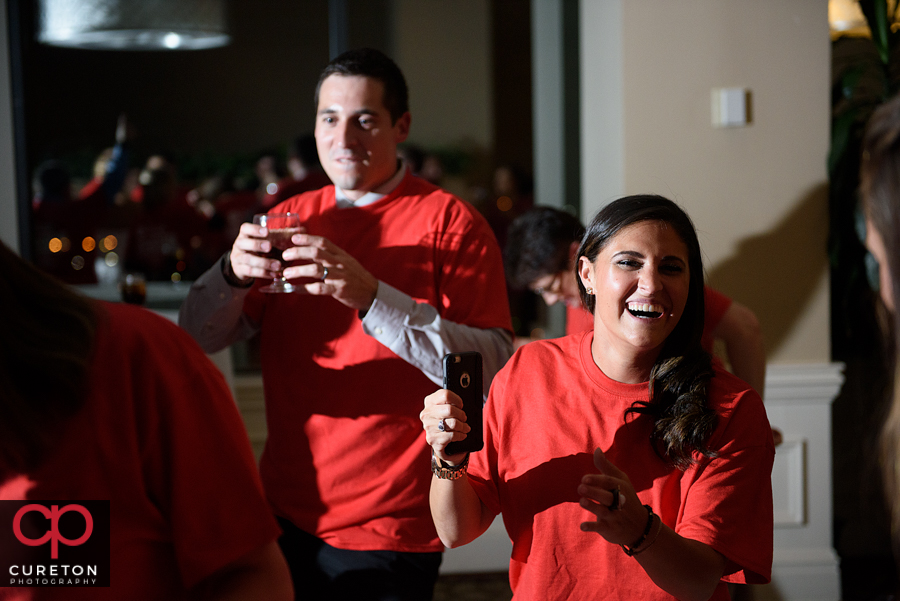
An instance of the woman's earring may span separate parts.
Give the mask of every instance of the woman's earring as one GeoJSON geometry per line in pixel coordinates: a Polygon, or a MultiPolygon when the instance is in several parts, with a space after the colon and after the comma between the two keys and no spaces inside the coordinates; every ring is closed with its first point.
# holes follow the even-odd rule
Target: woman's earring
{"type": "Polygon", "coordinates": [[[594,292],[593,288],[588,288],[587,287],[586,292],[589,295],[593,295],[594,293],[594,292]]]}

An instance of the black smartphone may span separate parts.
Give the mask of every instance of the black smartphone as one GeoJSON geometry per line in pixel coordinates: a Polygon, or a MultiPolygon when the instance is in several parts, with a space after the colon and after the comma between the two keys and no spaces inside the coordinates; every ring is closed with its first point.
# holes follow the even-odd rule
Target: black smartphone
{"type": "Polygon", "coordinates": [[[483,407],[484,403],[483,392],[482,358],[479,352],[448,353],[443,359],[443,387],[455,393],[461,397],[468,424],[471,429],[464,440],[451,442],[444,451],[449,455],[480,450],[484,447],[483,432],[483,407]]]}

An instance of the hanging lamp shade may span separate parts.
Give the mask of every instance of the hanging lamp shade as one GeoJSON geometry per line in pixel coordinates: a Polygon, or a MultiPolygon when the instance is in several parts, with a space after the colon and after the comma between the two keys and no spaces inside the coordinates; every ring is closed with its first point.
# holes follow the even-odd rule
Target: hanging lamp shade
{"type": "Polygon", "coordinates": [[[227,45],[230,41],[227,26],[225,0],[39,0],[38,41],[50,45],[74,48],[115,50],[188,50],[212,48],[227,45]]]}

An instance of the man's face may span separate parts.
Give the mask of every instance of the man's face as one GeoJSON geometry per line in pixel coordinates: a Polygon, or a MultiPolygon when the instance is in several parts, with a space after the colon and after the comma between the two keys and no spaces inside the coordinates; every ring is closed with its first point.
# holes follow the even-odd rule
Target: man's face
{"type": "Polygon", "coordinates": [[[528,288],[543,298],[548,307],[559,302],[563,302],[568,308],[582,307],[582,302],[575,271],[575,259],[580,242],[573,241],[568,248],[568,261],[564,270],[554,273],[546,274],[529,283],[528,288]]]}
{"type": "Polygon", "coordinates": [[[318,152],[322,166],[332,182],[344,190],[352,201],[389,180],[397,172],[397,145],[405,140],[409,132],[410,114],[406,112],[393,124],[389,112],[383,103],[383,85],[380,81],[363,76],[347,76],[334,74],[326,78],[320,86],[315,135],[318,152]]]}
{"type": "Polygon", "coordinates": [[[528,287],[542,298],[549,307],[559,302],[563,302],[567,307],[580,307],[582,303],[574,269],[570,269],[552,274],[545,275],[533,281],[528,287]]]}

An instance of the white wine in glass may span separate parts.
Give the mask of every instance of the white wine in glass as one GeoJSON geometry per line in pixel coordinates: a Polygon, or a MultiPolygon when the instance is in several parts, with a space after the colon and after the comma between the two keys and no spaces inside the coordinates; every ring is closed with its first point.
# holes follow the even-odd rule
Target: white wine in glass
{"type": "MultiPolygon", "coordinates": [[[[267,228],[267,238],[271,245],[271,250],[266,254],[267,258],[276,260],[282,263],[282,270],[284,266],[282,251],[294,246],[291,239],[294,234],[300,233],[301,225],[299,215],[295,213],[269,214],[256,214],[253,219],[254,224],[267,228]]],[[[292,284],[285,279],[282,274],[273,279],[272,283],[260,288],[261,293],[289,293],[298,291],[299,287],[292,284]]]]}

